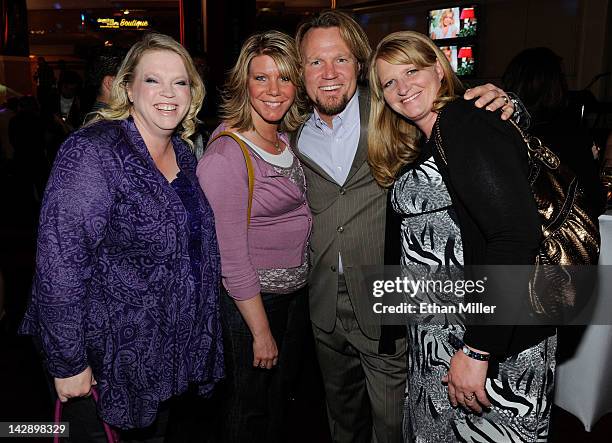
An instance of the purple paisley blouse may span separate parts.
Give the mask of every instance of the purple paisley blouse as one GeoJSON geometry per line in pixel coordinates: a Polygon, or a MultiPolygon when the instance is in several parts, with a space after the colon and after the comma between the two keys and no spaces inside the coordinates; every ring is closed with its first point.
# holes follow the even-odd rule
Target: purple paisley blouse
{"type": "Polygon", "coordinates": [[[195,174],[196,159],[178,135],[172,139],[182,177],[181,188],[191,187],[197,198],[192,200],[200,211],[187,211],[176,190],[157,169],[132,119],[99,122],[73,133],[60,149],[46,191],[41,211],[33,295],[19,332],[39,337],[49,372],[54,377],[64,378],[81,373],[89,364],[97,381],[100,395],[99,413],[107,423],[124,429],[147,426],[154,421],[159,403],[186,390],[189,383],[198,384],[202,395],[210,394],[214,384],[224,376],[219,308],[220,262],[212,210],[198,184],[195,174]],[[193,246],[199,244],[199,266],[192,266],[193,246]]]}

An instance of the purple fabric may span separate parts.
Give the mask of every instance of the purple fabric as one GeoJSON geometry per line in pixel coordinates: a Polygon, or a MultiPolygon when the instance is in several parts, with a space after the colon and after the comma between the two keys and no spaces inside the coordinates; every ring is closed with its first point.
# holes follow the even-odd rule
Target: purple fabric
{"type": "MultiPolygon", "coordinates": [[[[248,177],[244,157],[237,143],[229,137],[222,137],[208,146],[197,167],[197,175],[200,184],[214,211],[221,253],[223,282],[230,295],[235,299],[244,300],[255,296],[261,291],[257,269],[272,269],[298,267],[303,263],[305,249],[312,225],[312,216],[306,200],[305,190],[278,172],[269,164],[251,152],[255,180],[250,224],[247,231],[248,177]]],[[[213,136],[225,129],[223,124],[214,131],[213,136]]]]}
{"type": "Polygon", "coordinates": [[[189,250],[189,217],[180,198],[156,167],[132,119],[97,123],[73,133],[59,151],[47,188],[41,211],[33,295],[19,332],[40,337],[50,375],[63,378],[78,374],[91,365],[100,393],[99,411],[103,421],[121,428],[145,427],[154,421],[159,402],[186,390],[189,382],[198,383],[201,393],[208,394],[224,373],[219,312],[220,263],[212,210],[199,188],[195,175],[195,158],[183,141],[175,135],[173,142],[179,167],[198,197],[201,258],[198,276],[194,279],[189,250]]]}
{"type": "Polygon", "coordinates": [[[200,273],[202,257],[201,240],[201,222],[202,215],[199,202],[201,195],[181,170],[170,184],[181,200],[187,212],[187,216],[189,231],[188,252],[190,257],[191,269],[194,280],[197,287],[200,283],[200,273]]]}

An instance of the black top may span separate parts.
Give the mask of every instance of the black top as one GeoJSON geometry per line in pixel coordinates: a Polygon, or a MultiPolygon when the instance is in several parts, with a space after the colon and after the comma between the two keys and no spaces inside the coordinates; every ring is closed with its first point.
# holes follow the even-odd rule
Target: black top
{"type": "MultiPolygon", "coordinates": [[[[509,123],[501,121],[498,114],[476,108],[471,101],[457,100],[445,106],[438,117],[447,166],[434,146],[434,134],[422,151],[432,152],[450,194],[462,237],[466,278],[476,278],[470,265],[534,265],[541,238],[541,225],[533,195],[527,179],[528,168],[526,147],[515,128],[509,123]]],[[[477,349],[489,352],[499,359],[515,354],[538,343],[544,338],[554,333],[554,328],[507,326],[467,326],[464,338],[465,343],[477,349]]],[[[496,293],[495,301],[502,299],[506,305],[501,309],[515,309],[527,303],[527,278],[501,283],[490,277],[486,286],[488,291],[503,291],[502,298],[496,293]]],[[[394,232],[387,231],[389,264],[396,264],[392,244],[399,245],[397,219],[393,217],[387,224],[394,232]]]]}

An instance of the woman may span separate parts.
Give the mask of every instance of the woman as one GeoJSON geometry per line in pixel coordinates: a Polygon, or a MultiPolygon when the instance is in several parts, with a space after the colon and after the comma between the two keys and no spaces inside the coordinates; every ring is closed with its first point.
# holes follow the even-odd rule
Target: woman
{"type": "Polygon", "coordinates": [[[197,384],[201,393],[208,394],[223,375],[222,347],[218,302],[220,267],[212,210],[198,186],[189,137],[194,133],[197,113],[204,97],[203,85],[186,50],[169,36],[151,33],[133,46],[125,57],[112,88],[112,99],[108,109],[100,110],[94,122],[71,135],[60,150],[47,187],[41,211],[36,271],[32,299],[20,331],[35,336],[41,343],[49,373],[53,377],[58,398],[65,403],[64,418],[72,417],[71,438],[82,442],[101,429],[84,429],[84,435],[76,435],[77,425],[88,419],[77,398],[88,396],[94,384],[101,395],[97,410],[104,421],[121,429],[143,428],[152,424],[165,401],[185,391],[190,383],[197,384]]]}
{"type": "Polygon", "coordinates": [[[277,30],[251,36],[244,44],[235,66],[230,72],[224,91],[222,109],[223,122],[214,132],[210,143],[198,166],[197,173],[202,188],[214,210],[221,255],[223,284],[227,293],[222,298],[222,316],[228,381],[224,415],[224,438],[229,442],[284,441],[283,429],[286,400],[299,365],[299,357],[303,350],[302,340],[308,327],[306,289],[308,269],[307,244],[311,228],[311,213],[306,201],[304,173],[289,144],[285,131],[296,129],[301,120],[300,105],[297,101],[296,93],[301,84],[297,51],[293,39],[277,30]],[[250,196],[248,173],[244,155],[239,144],[243,144],[253,169],[254,185],[250,196]]]}
{"type": "Polygon", "coordinates": [[[433,39],[443,39],[454,38],[457,36],[458,30],[457,26],[455,23],[455,18],[452,7],[441,11],[439,16],[438,21],[437,27],[433,29],[431,37],[433,39]]]}
{"type": "MultiPolygon", "coordinates": [[[[445,56],[431,40],[419,33],[406,31],[387,35],[378,45],[369,71],[372,94],[369,140],[369,157],[375,177],[382,186],[391,187],[392,208],[401,216],[402,265],[406,269],[428,277],[462,274],[460,278],[474,279],[477,275],[472,265],[533,265],[540,238],[539,218],[527,178],[528,169],[525,146],[512,126],[458,98],[463,92],[463,87],[452,71],[445,56]],[[435,138],[443,141],[438,149],[435,138]]],[[[555,359],[556,337],[552,328],[466,325],[456,316],[455,322],[422,323],[409,326],[409,389],[405,409],[406,441],[432,442],[473,441],[517,442],[545,441],[547,436],[555,359]]],[[[526,278],[500,282],[498,274],[490,274],[482,300],[496,296],[505,310],[517,310],[526,304],[526,278]]],[[[449,294],[428,294],[437,301],[449,294]]]]}

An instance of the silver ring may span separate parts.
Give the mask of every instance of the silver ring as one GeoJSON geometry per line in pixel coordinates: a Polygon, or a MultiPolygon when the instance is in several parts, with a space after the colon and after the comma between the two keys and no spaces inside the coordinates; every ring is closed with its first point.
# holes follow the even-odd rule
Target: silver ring
{"type": "Polygon", "coordinates": [[[265,363],[260,363],[259,366],[261,368],[265,368],[266,367],[265,363]]]}
{"type": "Polygon", "coordinates": [[[503,95],[502,98],[507,106],[508,102],[509,104],[509,98],[505,95],[503,95]]]}
{"type": "Polygon", "coordinates": [[[471,393],[469,396],[464,394],[464,398],[468,401],[472,401],[474,399],[475,395],[475,393],[471,393]]]}

